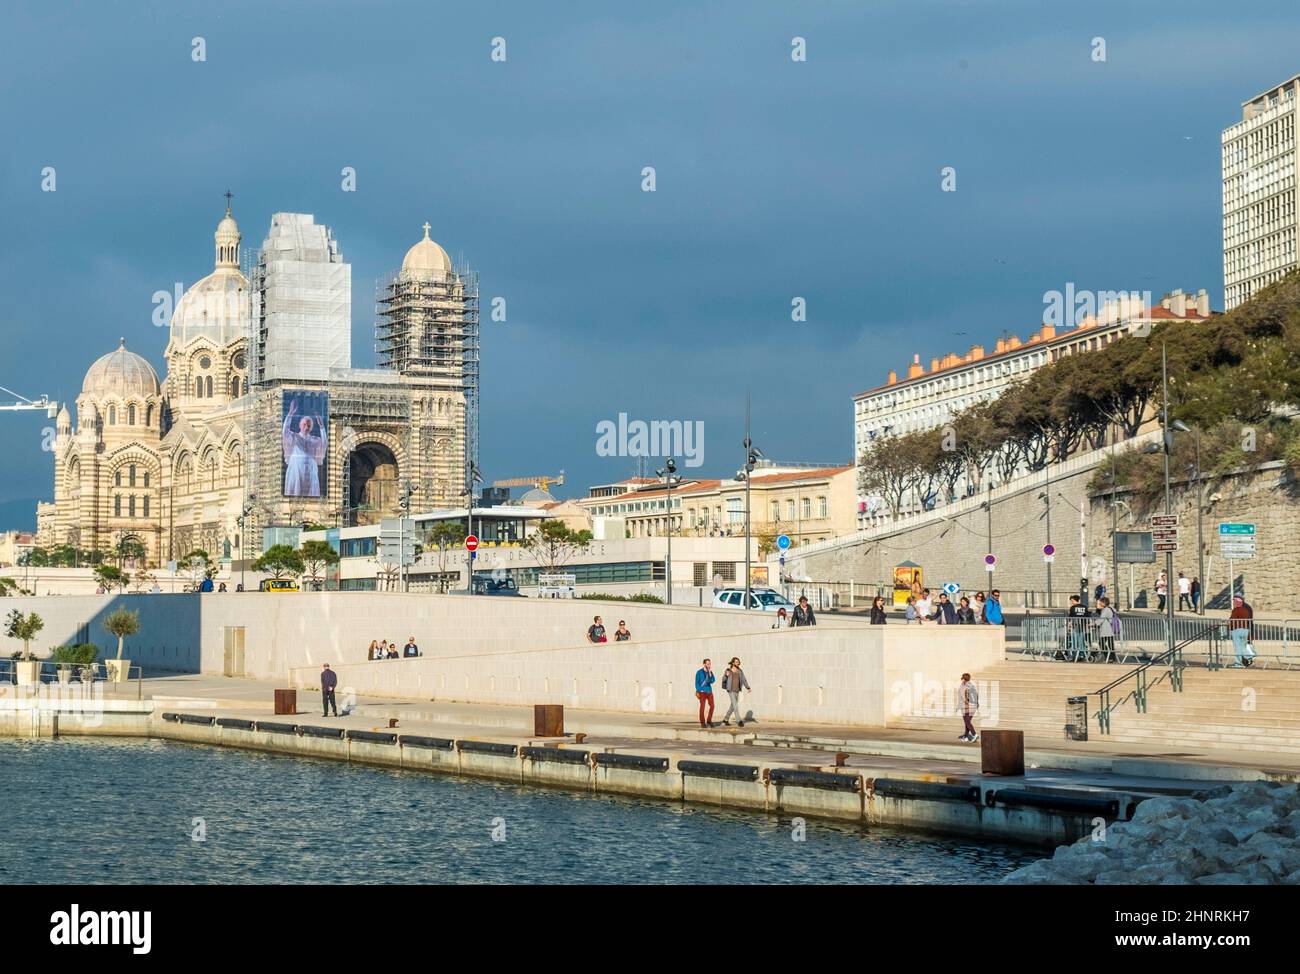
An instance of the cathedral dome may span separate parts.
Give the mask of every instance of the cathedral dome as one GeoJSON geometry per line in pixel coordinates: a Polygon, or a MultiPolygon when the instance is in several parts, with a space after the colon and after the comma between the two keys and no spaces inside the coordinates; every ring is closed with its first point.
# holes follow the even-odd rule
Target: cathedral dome
{"type": "Polygon", "coordinates": [[[183,348],[194,338],[205,336],[221,346],[246,335],[250,327],[251,309],[248,282],[239,269],[239,247],[241,236],[236,222],[228,208],[214,235],[216,259],[214,271],[188,289],[177,304],[171,320],[172,343],[183,348]]]}
{"type": "Polygon", "coordinates": [[[401,274],[403,278],[424,281],[444,281],[453,274],[452,263],[448,254],[440,245],[430,239],[429,234],[430,225],[426,222],[423,227],[424,231],[424,238],[408,250],[402,263],[401,274]]]}
{"type": "Polygon", "coordinates": [[[159,395],[159,381],[153,367],[142,357],[125,349],[123,338],[118,349],[98,359],[87,372],[82,387],[83,396],[98,399],[113,397],[126,399],[133,396],[150,397],[159,395]]]}

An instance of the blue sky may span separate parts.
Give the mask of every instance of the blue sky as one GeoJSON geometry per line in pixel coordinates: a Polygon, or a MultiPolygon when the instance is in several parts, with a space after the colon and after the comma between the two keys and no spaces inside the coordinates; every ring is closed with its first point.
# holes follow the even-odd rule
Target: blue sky
{"type": "MultiPolygon", "coordinates": [[[[153,292],[193,282],[212,269],[212,232],[230,188],[247,245],[259,245],[274,210],[308,211],[331,227],[353,269],[353,364],[373,364],[373,278],[395,267],[427,218],[435,239],[480,270],[484,300],[505,296],[509,320],[483,325],[483,469],[488,479],[567,470],[569,495],[631,473],[634,460],[596,456],[596,423],[618,417],[704,421],[706,474],[729,474],[739,465],[746,387],[753,387],[755,440],[774,458],[845,461],[852,457],[852,396],[908,363],[1036,327],[1048,289],[1207,289],[1222,307],[1219,131],[1240,117],[1240,101],[1300,71],[1295,2],[990,2],[754,3],[231,3],[8,3],[0,36],[0,386],[72,401],[87,367],[122,335],[161,372],[166,335],[151,322],[153,292]],[[57,168],[57,193],[40,192],[42,167],[57,168]],[[807,62],[790,61],[791,37],[807,38],[807,62]],[[957,192],[940,192],[942,167],[957,168],[957,192]],[[342,167],[356,167],[358,192],[340,191],[342,167]],[[792,297],[807,299],[808,321],[790,321],[792,297]],[[641,192],[642,167],[656,167],[657,192],[641,192]],[[207,61],[191,61],[192,37],[206,39],[207,61]],[[490,60],[494,36],[506,38],[507,61],[490,60]],[[1095,36],[1106,38],[1106,62],[1090,59],[1095,36]]],[[[0,413],[0,528],[32,525],[28,502],[51,493],[51,456],[41,451],[43,414],[0,413]]]]}

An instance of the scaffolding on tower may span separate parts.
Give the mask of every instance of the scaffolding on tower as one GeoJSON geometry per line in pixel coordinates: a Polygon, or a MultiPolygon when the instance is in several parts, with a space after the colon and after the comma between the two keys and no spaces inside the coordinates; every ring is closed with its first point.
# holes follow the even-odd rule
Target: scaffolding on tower
{"type": "Polygon", "coordinates": [[[473,488],[470,471],[478,465],[480,430],[480,343],[478,274],[459,258],[444,280],[414,280],[395,271],[383,276],[376,281],[376,357],[378,367],[409,375],[447,379],[463,390],[465,405],[464,430],[464,489],[469,493],[473,488]]]}

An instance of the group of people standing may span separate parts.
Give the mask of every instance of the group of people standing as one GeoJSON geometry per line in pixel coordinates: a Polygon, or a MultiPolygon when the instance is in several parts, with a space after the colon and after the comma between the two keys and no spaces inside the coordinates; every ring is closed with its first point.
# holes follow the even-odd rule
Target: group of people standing
{"type": "Polygon", "coordinates": [[[381,642],[372,641],[368,650],[367,660],[408,658],[421,656],[413,635],[412,634],[400,652],[395,642],[391,643],[386,639],[381,642]]]}
{"type": "MultiPolygon", "coordinates": [[[[977,592],[973,600],[963,595],[955,604],[946,592],[940,592],[936,599],[929,588],[920,588],[915,593],[908,596],[904,609],[906,622],[920,624],[931,622],[945,625],[1004,624],[1004,620],[999,590],[993,589],[987,599],[983,591],[977,592]]],[[[870,615],[870,624],[884,624],[888,621],[884,596],[876,596],[873,602],[870,615]]]]}

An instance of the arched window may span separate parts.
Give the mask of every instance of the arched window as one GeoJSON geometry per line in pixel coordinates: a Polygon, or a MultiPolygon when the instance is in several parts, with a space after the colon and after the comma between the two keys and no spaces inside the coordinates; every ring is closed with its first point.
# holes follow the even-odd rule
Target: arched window
{"type": "Polygon", "coordinates": [[[147,488],[150,486],[150,473],[146,470],[143,475],[143,486],[147,488]]]}
{"type": "Polygon", "coordinates": [[[132,463],[128,468],[128,483],[130,487],[136,487],[136,466],[132,463]]]}
{"type": "Polygon", "coordinates": [[[121,517],[121,495],[114,495],[114,517],[121,517]]]}
{"type": "Polygon", "coordinates": [[[145,422],[146,427],[152,427],[153,423],[153,404],[146,405],[145,422]]]}
{"type": "Polygon", "coordinates": [[[132,426],[136,424],[136,407],[133,403],[128,406],[127,417],[127,423],[132,426]]]}
{"type": "Polygon", "coordinates": [[[128,499],[128,516],[133,519],[136,515],[136,499],[135,495],[130,495],[128,499]]]}
{"type": "Polygon", "coordinates": [[[142,511],[143,517],[148,518],[150,515],[150,496],[144,494],[142,504],[143,509],[142,511]]]}
{"type": "Polygon", "coordinates": [[[114,473],[114,485],[120,487],[122,483],[122,478],[121,471],[119,470],[114,473]]]}
{"type": "Polygon", "coordinates": [[[116,407],[110,404],[108,412],[108,421],[109,425],[116,425],[116,407]]]}
{"type": "Polygon", "coordinates": [[[210,375],[206,377],[206,398],[213,398],[213,380],[210,375]]]}
{"type": "Polygon", "coordinates": [[[200,376],[195,379],[195,397],[200,399],[203,395],[203,378],[200,376]]]}

